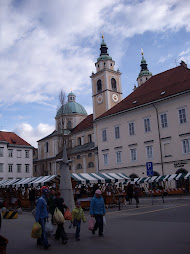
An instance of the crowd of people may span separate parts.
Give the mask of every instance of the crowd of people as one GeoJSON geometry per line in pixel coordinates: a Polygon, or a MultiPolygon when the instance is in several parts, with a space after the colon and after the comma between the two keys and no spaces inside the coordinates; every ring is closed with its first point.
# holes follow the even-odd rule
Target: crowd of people
{"type": "MultiPolygon", "coordinates": [[[[46,225],[48,218],[48,212],[52,213],[51,214],[51,221],[54,225],[54,221],[55,211],[57,207],[64,217],[66,212],[68,208],[64,201],[63,197],[61,197],[60,192],[57,192],[53,189],[50,191],[48,187],[44,186],[41,189],[41,195],[38,199],[36,203],[35,219],[41,226],[42,232],[41,237],[37,239],[37,245],[43,245],[46,250],[50,247],[46,231],[46,225]]],[[[103,217],[106,214],[104,200],[101,194],[102,194],[100,189],[96,189],[95,194],[91,201],[90,210],[90,215],[95,219],[95,223],[91,233],[94,235],[95,231],[99,229],[99,236],[102,237],[103,235],[103,217]]],[[[80,201],[76,201],[74,209],[71,212],[71,222],[74,227],[76,227],[75,238],[78,242],[80,239],[80,235],[81,221],[86,222],[86,220],[83,209],[81,207],[80,201]]],[[[57,228],[55,234],[55,240],[61,239],[63,244],[66,244],[68,239],[64,227],[64,223],[62,222],[57,224],[57,228]]]]}

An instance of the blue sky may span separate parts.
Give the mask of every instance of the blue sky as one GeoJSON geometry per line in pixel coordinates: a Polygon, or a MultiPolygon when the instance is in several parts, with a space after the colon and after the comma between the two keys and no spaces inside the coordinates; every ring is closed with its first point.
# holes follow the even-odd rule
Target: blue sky
{"type": "Polygon", "coordinates": [[[67,95],[71,90],[76,94],[76,101],[84,106],[89,114],[92,113],[91,80],[89,76],[95,71],[95,63],[100,53],[101,35],[102,31],[108,47],[110,55],[116,63],[115,69],[119,68],[122,73],[122,89],[124,98],[132,92],[140,69],[141,47],[144,51],[144,56],[147,61],[149,69],[154,75],[177,66],[183,59],[190,68],[190,0],[146,0],[142,1],[130,0],[22,0],[0,0],[0,88],[0,130],[13,131],[32,145],[37,147],[36,141],[51,133],[55,127],[55,115],[59,104],[58,95],[62,89],[67,95]]]}

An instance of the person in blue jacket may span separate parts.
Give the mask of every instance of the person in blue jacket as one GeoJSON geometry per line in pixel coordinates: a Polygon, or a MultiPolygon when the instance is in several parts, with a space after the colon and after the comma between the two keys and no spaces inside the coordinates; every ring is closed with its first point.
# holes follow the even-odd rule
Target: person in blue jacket
{"type": "Polygon", "coordinates": [[[99,227],[99,236],[102,237],[103,235],[103,217],[105,214],[106,213],[105,208],[104,200],[101,195],[101,191],[98,189],[97,189],[94,196],[91,200],[90,207],[90,213],[91,217],[94,217],[96,221],[95,226],[94,224],[94,229],[92,230],[92,234],[95,234],[95,232],[99,227]]]}
{"type": "Polygon", "coordinates": [[[45,249],[48,249],[50,247],[45,229],[46,225],[46,221],[48,218],[47,202],[47,198],[49,191],[49,189],[45,186],[44,185],[41,189],[41,196],[38,200],[37,202],[35,218],[35,219],[37,223],[38,221],[42,228],[42,233],[41,238],[38,238],[37,241],[37,245],[43,245],[45,249]]]}

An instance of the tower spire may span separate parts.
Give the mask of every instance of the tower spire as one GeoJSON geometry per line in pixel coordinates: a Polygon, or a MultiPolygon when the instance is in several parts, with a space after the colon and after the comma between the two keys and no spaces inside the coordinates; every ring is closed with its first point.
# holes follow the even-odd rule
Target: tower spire
{"type": "Polygon", "coordinates": [[[141,69],[137,79],[138,83],[138,87],[139,86],[146,82],[152,75],[152,74],[149,70],[147,66],[148,65],[144,57],[144,53],[142,48],[141,51],[141,53],[142,57],[140,67],[141,65],[141,69]]]}

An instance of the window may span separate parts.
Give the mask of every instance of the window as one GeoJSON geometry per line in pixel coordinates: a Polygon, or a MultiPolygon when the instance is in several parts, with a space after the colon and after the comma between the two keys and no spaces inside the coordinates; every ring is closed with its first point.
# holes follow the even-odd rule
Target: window
{"type": "Polygon", "coordinates": [[[179,111],[179,118],[180,124],[186,123],[187,122],[186,117],[186,112],[185,108],[181,108],[183,109],[179,109],[178,113],[179,111]]]}
{"type": "Polygon", "coordinates": [[[77,159],[81,159],[81,156],[79,155],[77,155],[77,159]]]}
{"type": "Polygon", "coordinates": [[[167,128],[168,127],[167,114],[165,113],[160,115],[161,123],[162,128],[167,128]]]}
{"type": "Polygon", "coordinates": [[[21,158],[21,150],[17,150],[17,158],[21,158]]]}
{"type": "Polygon", "coordinates": [[[25,158],[29,158],[29,150],[25,150],[25,158]]]}
{"type": "Polygon", "coordinates": [[[89,162],[88,164],[88,168],[90,168],[94,167],[94,163],[93,162],[89,162]]]}
{"type": "Polygon", "coordinates": [[[131,155],[131,161],[136,161],[137,159],[137,151],[135,147],[134,149],[130,149],[131,155]]]}
{"type": "Polygon", "coordinates": [[[4,155],[4,148],[2,147],[0,147],[0,157],[3,157],[4,155]]]}
{"type": "Polygon", "coordinates": [[[17,164],[17,173],[21,173],[21,164],[17,164]]]}
{"type": "Polygon", "coordinates": [[[12,157],[13,157],[13,150],[11,149],[8,150],[9,155],[7,156],[12,157]]]}
{"type": "Polygon", "coordinates": [[[92,157],[92,153],[88,153],[88,157],[92,157]]]}
{"type": "Polygon", "coordinates": [[[103,157],[104,165],[108,165],[108,154],[103,154],[103,157]]]}
{"type": "Polygon", "coordinates": [[[145,132],[147,132],[151,131],[150,126],[150,119],[149,118],[145,118],[144,120],[144,124],[145,132]]]}
{"type": "Polygon", "coordinates": [[[88,136],[88,143],[91,143],[92,141],[92,135],[90,133],[88,136]]]}
{"type": "Polygon", "coordinates": [[[68,129],[72,129],[72,122],[69,120],[67,123],[67,127],[68,129]]]}
{"type": "Polygon", "coordinates": [[[183,147],[183,153],[185,154],[190,153],[190,139],[186,139],[182,141],[183,147]]]}
{"type": "Polygon", "coordinates": [[[81,137],[79,137],[78,140],[78,145],[81,145],[81,137]]]}
{"type": "Polygon", "coordinates": [[[82,169],[82,165],[81,164],[77,164],[77,168],[76,166],[77,169],[82,169]]]}
{"type": "Polygon", "coordinates": [[[120,130],[118,125],[116,128],[115,126],[115,138],[118,139],[120,138],[120,130]]]}
{"type": "Polygon", "coordinates": [[[102,140],[103,142],[107,141],[107,135],[106,130],[102,130],[102,140]]]}
{"type": "Polygon", "coordinates": [[[102,85],[101,80],[98,80],[97,83],[97,93],[101,93],[102,91],[102,85]]]}
{"type": "Polygon", "coordinates": [[[116,80],[113,78],[112,77],[111,82],[112,90],[116,92],[117,92],[116,80]]]}
{"type": "Polygon", "coordinates": [[[47,141],[45,144],[45,150],[47,154],[49,150],[49,143],[47,141]]]}
{"type": "Polygon", "coordinates": [[[122,163],[122,153],[123,152],[120,151],[116,152],[116,160],[117,164],[120,163],[122,163]]]}
{"type": "Polygon", "coordinates": [[[13,164],[8,164],[8,171],[9,173],[13,172],[13,164]]]}
{"type": "Polygon", "coordinates": [[[171,144],[169,143],[164,143],[164,156],[167,157],[171,156],[171,144]]]}
{"type": "Polygon", "coordinates": [[[3,163],[0,163],[0,171],[2,174],[3,170],[3,163]]]}
{"type": "Polygon", "coordinates": [[[129,123],[129,135],[132,135],[130,136],[135,135],[134,124],[134,122],[130,122],[132,123],[129,123]]]}
{"type": "Polygon", "coordinates": [[[148,146],[147,145],[146,150],[147,159],[152,159],[153,157],[153,146],[148,146]]]}
{"type": "Polygon", "coordinates": [[[25,164],[25,173],[29,173],[29,164],[25,164]]]}

